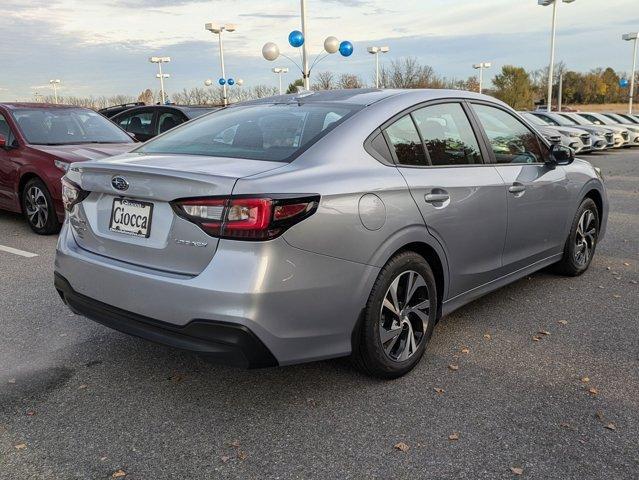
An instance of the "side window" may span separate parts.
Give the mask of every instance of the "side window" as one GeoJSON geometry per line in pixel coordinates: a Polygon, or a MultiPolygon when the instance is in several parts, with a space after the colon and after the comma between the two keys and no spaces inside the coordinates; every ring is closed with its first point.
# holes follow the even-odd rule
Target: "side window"
{"type": "Polygon", "coordinates": [[[177,126],[184,122],[183,117],[179,114],[171,112],[164,112],[160,114],[158,122],[158,129],[157,134],[160,134],[177,126]]]}
{"type": "Polygon", "coordinates": [[[403,165],[424,166],[428,165],[422,142],[417,131],[414,123],[409,114],[394,123],[386,129],[386,133],[391,144],[396,154],[399,164],[403,165]]]}
{"type": "Polygon", "coordinates": [[[596,117],[595,116],[583,113],[578,114],[580,115],[589,121],[597,125],[604,125],[604,124],[601,120],[596,117]]]}
{"type": "Polygon", "coordinates": [[[537,137],[531,130],[515,117],[498,108],[474,103],[473,107],[486,133],[495,156],[497,163],[543,163],[548,155],[547,149],[543,143],[544,151],[537,137]]]}
{"type": "Polygon", "coordinates": [[[135,134],[142,134],[147,135],[151,134],[151,129],[153,114],[153,112],[139,112],[127,118],[126,121],[127,121],[126,126],[122,125],[125,120],[120,121],[120,125],[128,132],[135,134]]]}
{"type": "Polygon", "coordinates": [[[4,115],[0,114],[0,135],[4,136],[6,141],[6,145],[13,145],[18,144],[9,125],[4,116],[4,115]]]}
{"type": "Polygon", "coordinates": [[[418,110],[412,114],[426,146],[432,166],[476,164],[482,163],[479,145],[470,123],[460,103],[432,105],[418,110]]]}

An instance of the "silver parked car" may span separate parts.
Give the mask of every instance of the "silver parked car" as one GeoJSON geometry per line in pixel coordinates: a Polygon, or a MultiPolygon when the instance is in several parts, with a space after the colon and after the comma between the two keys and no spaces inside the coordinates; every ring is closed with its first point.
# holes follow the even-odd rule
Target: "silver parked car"
{"type": "Polygon", "coordinates": [[[587,269],[606,227],[609,203],[600,173],[564,146],[550,145],[508,106],[488,96],[453,90],[370,90],[321,91],[279,96],[225,108],[178,127],[146,143],[129,154],[73,166],[63,180],[67,217],[59,239],[55,264],[55,286],[71,310],[123,332],[203,354],[221,361],[252,367],[282,365],[350,355],[365,372],[385,378],[397,377],[411,370],[421,358],[438,319],[488,292],[551,265],[565,275],[579,275],[587,269]]]}
{"type": "Polygon", "coordinates": [[[614,148],[614,135],[611,129],[592,124],[587,124],[585,120],[579,125],[575,119],[569,117],[565,117],[562,112],[532,111],[531,114],[546,123],[560,129],[567,128],[577,128],[590,134],[590,142],[593,150],[600,151],[610,148],[614,148]]]}
{"type": "Polygon", "coordinates": [[[621,148],[629,145],[629,131],[621,126],[601,126],[575,112],[563,112],[555,114],[575,123],[575,125],[593,127],[605,128],[611,131],[612,136],[612,140],[609,133],[606,137],[609,141],[609,145],[612,148],[621,148]],[[612,147],[610,143],[610,139],[612,143],[612,147]]]}
{"type": "Polygon", "coordinates": [[[623,123],[613,119],[601,113],[595,112],[579,112],[578,115],[596,125],[604,126],[608,128],[619,128],[628,132],[627,139],[628,143],[623,146],[639,146],[639,125],[636,125],[628,123],[623,123]]]}
{"type": "Polygon", "coordinates": [[[519,114],[533,125],[547,138],[550,138],[543,132],[549,132],[561,135],[561,144],[574,150],[576,154],[585,153],[590,153],[593,148],[591,134],[587,131],[572,127],[558,127],[553,125],[543,118],[536,115],[532,112],[520,111],[519,114]]]}

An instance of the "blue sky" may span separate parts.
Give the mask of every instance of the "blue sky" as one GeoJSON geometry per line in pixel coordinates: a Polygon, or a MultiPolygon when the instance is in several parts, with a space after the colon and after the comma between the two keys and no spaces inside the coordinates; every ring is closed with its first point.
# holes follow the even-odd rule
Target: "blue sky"
{"type": "MultiPolygon", "coordinates": [[[[261,58],[261,47],[267,40],[278,43],[283,52],[293,56],[298,54],[286,44],[288,32],[300,27],[298,0],[4,0],[0,22],[0,56],[3,66],[0,70],[0,101],[32,100],[34,92],[49,94],[48,79],[61,78],[63,95],[112,95],[120,93],[136,95],[146,88],[157,89],[156,68],[146,60],[152,55],[169,55],[173,60],[165,69],[172,76],[166,83],[169,92],[202,85],[203,80],[220,76],[216,37],[204,30],[204,23],[212,21],[237,24],[237,31],[225,36],[227,76],[244,79],[246,85],[267,84],[275,86],[277,79],[269,70],[276,65],[261,58]]],[[[367,83],[373,79],[373,57],[365,52],[368,45],[389,45],[392,51],[383,57],[384,61],[412,55],[447,77],[465,78],[473,74],[471,63],[491,61],[494,67],[490,77],[504,64],[517,64],[533,70],[548,65],[551,8],[538,6],[536,0],[308,0],[309,12],[309,44],[311,52],[320,52],[323,40],[328,34],[353,41],[356,53],[347,59],[334,55],[325,60],[315,69],[358,73],[367,83]]],[[[578,0],[570,4],[560,4],[556,59],[565,61],[569,68],[583,71],[602,66],[628,71],[631,66],[631,44],[621,41],[621,34],[639,30],[639,13],[636,0],[578,0]]],[[[293,67],[283,57],[275,64],[293,67]]],[[[286,80],[295,79],[292,69],[286,80]]]]}

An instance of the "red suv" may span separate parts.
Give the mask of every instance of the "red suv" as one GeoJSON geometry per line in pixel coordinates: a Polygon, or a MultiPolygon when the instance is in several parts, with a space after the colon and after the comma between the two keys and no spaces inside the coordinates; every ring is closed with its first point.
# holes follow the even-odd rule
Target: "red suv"
{"type": "Polygon", "coordinates": [[[124,131],[101,115],[89,109],[80,107],[31,103],[0,103],[0,209],[23,213],[32,230],[39,234],[57,233],[64,218],[61,190],[61,178],[73,162],[103,158],[130,151],[134,146],[134,140],[124,131]]]}

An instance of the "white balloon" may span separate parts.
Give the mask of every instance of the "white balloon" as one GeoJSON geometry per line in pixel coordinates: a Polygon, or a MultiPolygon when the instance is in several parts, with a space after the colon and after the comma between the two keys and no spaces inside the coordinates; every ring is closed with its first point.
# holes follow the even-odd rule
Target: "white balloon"
{"type": "Polygon", "coordinates": [[[238,86],[242,86],[244,84],[244,80],[240,78],[236,80],[236,85],[238,86]]]}
{"type": "Polygon", "coordinates": [[[262,54],[265,59],[269,61],[274,61],[279,57],[280,53],[279,47],[273,42],[268,42],[263,46],[262,50],[262,54]]]}
{"type": "Polygon", "coordinates": [[[324,48],[327,53],[332,54],[336,53],[339,49],[339,44],[340,44],[339,40],[335,37],[334,36],[330,36],[325,39],[324,44],[324,48]]]}
{"type": "Polygon", "coordinates": [[[213,82],[211,81],[213,80],[208,79],[206,81],[205,79],[204,85],[207,86],[211,86],[213,82]]]}

